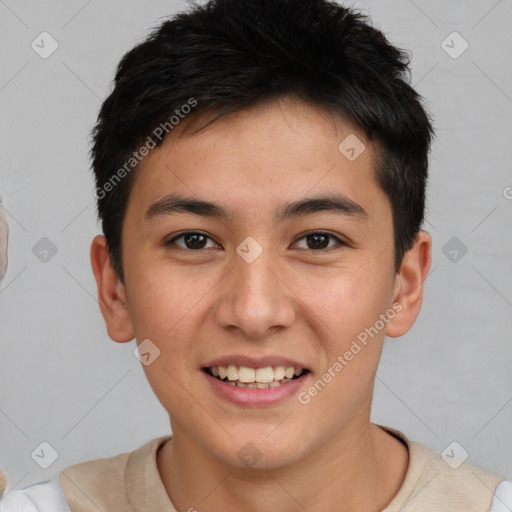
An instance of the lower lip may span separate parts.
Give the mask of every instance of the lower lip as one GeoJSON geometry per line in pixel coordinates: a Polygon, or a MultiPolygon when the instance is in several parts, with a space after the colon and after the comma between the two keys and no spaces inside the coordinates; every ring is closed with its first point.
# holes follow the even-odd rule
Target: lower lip
{"type": "Polygon", "coordinates": [[[202,373],[216,394],[229,401],[237,405],[252,407],[273,405],[297,393],[308,377],[310,372],[306,372],[301,376],[277,387],[260,389],[258,388],[241,388],[237,386],[231,386],[201,370],[202,373]]]}

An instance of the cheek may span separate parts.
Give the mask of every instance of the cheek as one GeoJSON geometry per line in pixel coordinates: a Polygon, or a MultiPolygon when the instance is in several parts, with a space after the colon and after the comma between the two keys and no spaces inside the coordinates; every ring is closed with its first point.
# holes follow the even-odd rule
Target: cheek
{"type": "Polygon", "coordinates": [[[382,312],[386,309],[392,288],[385,282],[379,278],[379,274],[376,269],[367,267],[366,269],[341,269],[332,273],[328,276],[323,276],[316,280],[302,281],[298,295],[316,317],[324,323],[326,327],[331,329],[331,334],[339,339],[345,339],[346,335],[367,327],[369,322],[374,323],[382,312]]]}
{"type": "Polygon", "coordinates": [[[374,378],[382,350],[385,329],[375,329],[375,324],[388,307],[386,301],[387,289],[383,288],[363,274],[356,278],[353,273],[350,278],[324,283],[322,295],[314,293],[319,291],[318,287],[309,288],[308,304],[311,310],[311,318],[316,318],[317,334],[323,356],[311,387],[306,391],[311,398],[311,405],[317,411],[321,411],[325,428],[339,428],[339,421],[347,421],[356,414],[371,396],[374,378]]]}
{"type": "Polygon", "coordinates": [[[189,386],[191,377],[197,369],[194,365],[193,352],[190,348],[193,340],[198,338],[197,334],[202,324],[201,315],[201,299],[211,287],[201,283],[160,275],[155,272],[140,272],[133,281],[134,285],[130,290],[130,315],[136,338],[140,344],[144,340],[150,340],[154,345],[149,345],[157,356],[151,364],[143,365],[146,377],[157,398],[167,410],[173,410],[188,399],[184,389],[189,386]]]}
{"type": "Polygon", "coordinates": [[[343,370],[337,372],[339,385],[343,381],[343,388],[355,391],[366,386],[371,380],[371,371],[376,371],[382,348],[386,325],[381,319],[381,314],[385,314],[389,307],[391,290],[387,281],[379,278],[375,268],[367,266],[365,270],[341,270],[336,279],[324,279],[308,283],[307,287],[303,285],[300,295],[303,302],[308,306],[305,310],[310,316],[310,323],[317,325],[317,336],[321,342],[324,355],[321,360],[322,372],[333,366],[339,357],[343,358],[343,370]]]}
{"type": "Polygon", "coordinates": [[[147,272],[141,264],[140,270],[132,274],[132,286],[129,287],[128,302],[130,309],[130,315],[137,338],[146,337],[163,340],[178,337],[179,333],[193,329],[201,310],[201,300],[215,284],[215,280],[211,279],[204,275],[200,277],[193,277],[187,269],[187,278],[182,277],[185,270],[178,268],[170,275],[168,267],[161,269],[157,266],[146,265],[149,270],[147,272]]]}

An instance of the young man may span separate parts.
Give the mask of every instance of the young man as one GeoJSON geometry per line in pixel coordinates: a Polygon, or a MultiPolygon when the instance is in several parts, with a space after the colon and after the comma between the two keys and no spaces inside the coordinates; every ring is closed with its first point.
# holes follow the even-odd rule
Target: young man
{"type": "Polygon", "coordinates": [[[421,309],[424,283],[431,263],[431,237],[421,229],[432,126],[419,96],[407,83],[408,59],[362,16],[337,4],[319,0],[218,0],[177,15],[122,58],[116,74],[115,88],[102,107],[94,133],[92,154],[99,214],[104,232],[92,241],[91,258],[101,308],[110,338],[122,344],[136,338],[144,371],[156,395],[169,414],[173,434],[154,439],[133,452],[85,462],[64,469],[52,481],[11,492],[0,505],[0,511],[39,510],[35,506],[75,512],[96,511],[309,511],[503,511],[512,506],[512,484],[495,474],[465,463],[455,469],[438,455],[394,429],[369,422],[374,380],[385,337],[398,337],[409,331],[421,309]]]}

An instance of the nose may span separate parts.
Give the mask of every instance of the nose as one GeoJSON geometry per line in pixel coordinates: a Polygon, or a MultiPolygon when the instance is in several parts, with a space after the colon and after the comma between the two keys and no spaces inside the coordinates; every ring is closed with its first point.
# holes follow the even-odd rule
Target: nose
{"type": "Polygon", "coordinates": [[[291,326],[295,320],[298,308],[292,286],[287,281],[286,275],[281,266],[277,264],[270,251],[264,251],[257,259],[249,263],[236,254],[232,269],[225,278],[220,298],[216,306],[216,316],[217,324],[226,329],[242,331],[246,338],[259,339],[267,337],[277,329],[291,326]]]}

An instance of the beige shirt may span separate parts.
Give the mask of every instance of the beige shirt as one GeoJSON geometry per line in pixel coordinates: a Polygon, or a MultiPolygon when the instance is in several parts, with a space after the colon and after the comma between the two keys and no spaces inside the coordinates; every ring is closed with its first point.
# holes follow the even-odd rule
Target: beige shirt
{"type": "MultiPolygon", "coordinates": [[[[158,470],[156,455],[158,449],[171,435],[153,439],[134,451],[107,458],[91,460],[68,467],[59,473],[60,484],[72,512],[122,512],[177,512],[169,499],[158,470]]],[[[504,479],[497,475],[471,465],[466,462],[456,469],[447,464],[441,456],[429,450],[426,446],[409,440],[399,431],[385,427],[381,427],[405,443],[409,451],[409,465],[404,482],[394,499],[382,512],[486,512],[490,510],[496,488],[504,479]]],[[[190,505],[200,511],[200,503],[190,505]]]]}

